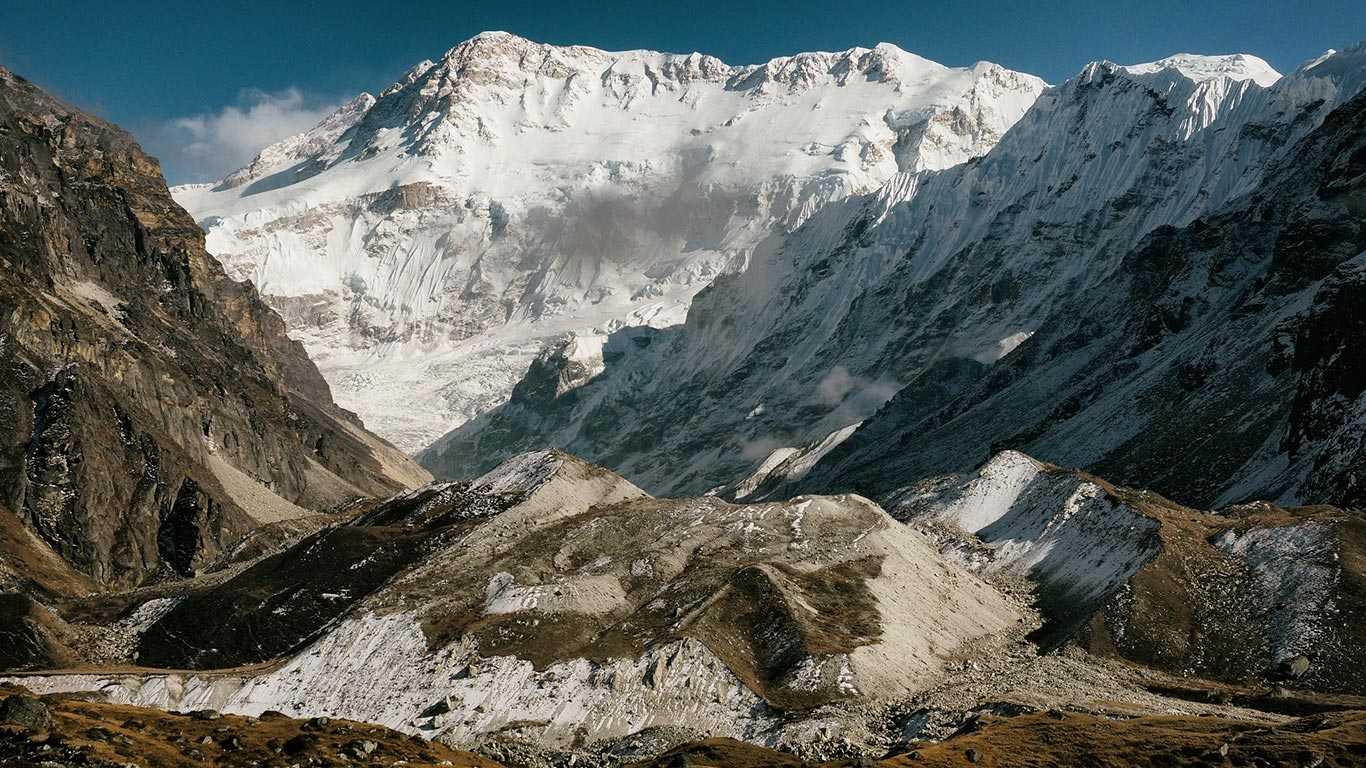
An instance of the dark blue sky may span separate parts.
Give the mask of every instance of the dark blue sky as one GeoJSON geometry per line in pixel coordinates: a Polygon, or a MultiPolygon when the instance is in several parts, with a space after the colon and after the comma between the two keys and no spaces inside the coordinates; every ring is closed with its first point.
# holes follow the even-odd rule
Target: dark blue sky
{"type": "Polygon", "coordinates": [[[173,182],[216,176],[258,142],[307,122],[325,107],[362,90],[380,90],[416,61],[433,57],[483,29],[503,29],[545,42],[587,44],[609,49],[642,48],[683,52],[698,50],[741,65],[803,50],[834,50],[886,41],[951,66],[986,59],[1060,83],[1094,58],[1134,64],[1177,52],[1258,54],[1283,72],[1330,47],[1342,47],[1366,37],[1366,1],[1358,0],[1176,2],[1039,2],[767,0],[720,2],[588,2],[509,0],[469,2],[204,2],[4,0],[0,15],[0,63],[76,104],[130,128],[164,163],[173,182]]]}

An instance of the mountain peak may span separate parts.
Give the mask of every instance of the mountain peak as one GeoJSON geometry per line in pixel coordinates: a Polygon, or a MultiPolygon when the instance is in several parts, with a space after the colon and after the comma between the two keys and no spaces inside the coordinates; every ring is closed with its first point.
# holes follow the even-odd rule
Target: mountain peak
{"type": "Polygon", "coordinates": [[[444,58],[449,59],[473,51],[486,51],[503,47],[522,48],[529,46],[539,46],[544,45],[529,39],[503,31],[483,31],[459,43],[447,51],[444,58]]]}
{"type": "MultiPolygon", "coordinates": [[[[419,449],[490,403],[489,386],[503,397],[540,351],[537,345],[520,346],[519,357],[487,358],[465,339],[505,323],[493,308],[504,292],[517,308],[508,322],[536,324],[550,340],[567,330],[599,342],[620,325],[671,325],[705,283],[740,263],[770,225],[793,228],[825,201],[876,188],[901,171],[944,168],[983,154],[1026,111],[1045,85],[1036,78],[1007,70],[944,67],[886,43],[836,52],[802,53],[757,65],[731,66],[712,56],[541,44],[504,32],[478,35],[411,69],[364,110],[266,153],[256,167],[216,188],[180,190],[185,202],[212,231],[215,252],[274,297],[303,292],[348,304],[324,322],[374,329],[328,337],[352,351],[370,348],[382,335],[394,341],[440,339],[440,348],[478,356],[496,375],[478,377],[434,420],[426,409],[389,405],[359,390],[351,401],[374,425],[398,416],[408,449],[419,449]],[[514,289],[525,249],[561,265],[539,272],[528,290],[514,289]],[[425,244],[412,263],[387,263],[376,254],[413,237],[425,244]],[[711,210],[731,199],[758,201],[744,216],[714,218],[711,210]],[[473,271],[453,254],[487,252],[473,271]],[[403,206],[374,205],[378,194],[403,206]],[[261,217],[291,233],[260,227],[261,217]],[[619,223],[605,232],[599,214],[619,223]],[[553,314],[559,326],[538,323],[553,314]],[[447,336],[446,326],[468,328],[447,336]]],[[[575,382],[603,363],[568,361],[575,382]]],[[[430,381],[415,388],[388,388],[406,402],[416,390],[436,392],[430,381]]]]}
{"type": "Polygon", "coordinates": [[[518,35],[502,30],[487,30],[477,33],[470,38],[465,42],[471,42],[481,40],[503,40],[533,42],[528,39],[518,35]]]}
{"type": "Polygon", "coordinates": [[[294,164],[328,154],[329,150],[341,151],[336,146],[338,139],[376,103],[376,98],[368,92],[364,92],[343,103],[330,113],[317,125],[307,131],[287,137],[261,150],[250,163],[225,177],[217,186],[221,189],[230,189],[247,183],[294,164]]]}

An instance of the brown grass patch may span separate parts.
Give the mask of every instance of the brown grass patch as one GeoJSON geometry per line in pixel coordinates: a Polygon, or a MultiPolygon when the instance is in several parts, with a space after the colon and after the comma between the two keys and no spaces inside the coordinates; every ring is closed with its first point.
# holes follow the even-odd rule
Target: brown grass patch
{"type": "MultiPolygon", "coordinates": [[[[52,712],[53,728],[47,733],[31,733],[15,726],[0,726],[0,766],[32,766],[48,760],[60,765],[122,766],[132,763],[148,768],[282,766],[297,764],[334,765],[350,764],[392,765],[405,761],[408,766],[452,765],[461,768],[499,768],[495,762],[378,726],[336,719],[324,723],[277,716],[259,718],[231,715],[208,719],[151,709],[85,701],[73,696],[44,696],[52,712]],[[354,742],[372,741],[375,747],[363,761],[343,756],[354,742]]],[[[0,696],[17,693],[14,687],[0,687],[0,696]]]]}

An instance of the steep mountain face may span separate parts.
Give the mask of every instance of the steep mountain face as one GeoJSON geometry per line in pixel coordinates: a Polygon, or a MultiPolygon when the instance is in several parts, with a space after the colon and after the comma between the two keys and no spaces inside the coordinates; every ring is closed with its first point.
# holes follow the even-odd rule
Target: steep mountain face
{"type": "Polygon", "coordinates": [[[424,481],[426,473],[331,402],[328,386],[299,345],[286,336],[283,323],[248,284],[231,281],[204,248],[202,232],[171,198],[155,162],[119,129],[58,103],[21,78],[0,69],[0,371],[0,548],[6,553],[0,574],[5,586],[50,595],[137,584],[157,574],[192,574],[243,533],[263,523],[299,515],[357,496],[382,495],[424,481]]]}
{"type": "MultiPolygon", "coordinates": [[[[1199,505],[1252,497],[1356,503],[1349,491],[1319,493],[1351,477],[1332,441],[1360,439],[1338,416],[1357,407],[1350,357],[1333,353],[1352,321],[1331,309],[1354,294],[1351,260],[1362,250],[1357,157],[1366,49],[1325,55],[1280,80],[1252,57],[1178,57],[1132,68],[1099,62],[1042,97],[988,154],[946,171],[899,174],[874,194],[831,203],[795,231],[763,242],[743,273],[718,279],[695,299],[684,327],[669,330],[627,329],[608,339],[603,373],[564,392],[519,387],[510,402],[451,433],[421,457],[438,475],[468,476],[526,443],[559,445],[618,470],[652,492],[699,492],[735,481],[775,449],[834,439],[794,483],[777,479],[748,498],[780,497],[804,489],[853,489],[877,497],[926,476],[971,468],[1005,445],[1072,466],[1087,466],[1199,505]],[[1316,321],[1342,330],[1296,334],[1316,321]],[[1316,438],[1298,444],[1312,411],[1316,438]],[[852,436],[836,431],[867,418],[852,436]]],[[[548,353],[540,368],[562,371],[568,358],[548,353]]],[[[770,469],[791,456],[769,457],[770,469]]]]}
{"type": "Polygon", "coordinates": [[[680,323],[693,296],[716,276],[744,268],[756,243],[772,230],[791,230],[832,199],[872,190],[899,172],[944,168],[985,153],[1045,88],[1040,80],[985,63],[954,70],[890,46],[798,55],[747,67],[733,67],[711,57],[542,45],[504,33],[485,33],[416,68],[376,98],[363,93],[309,132],[266,149],[253,163],[216,184],[178,188],[174,194],[208,232],[208,245],[235,277],[252,279],[314,356],[341,402],[403,448],[416,451],[464,420],[503,401],[528,364],[546,344],[572,332],[589,367],[601,368],[602,337],[618,327],[680,323]]]}
{"type": "Polygon", "coordinates": [[[1327,116],[1322,125],[1273,166],[1258,187],[1232,205],[1183,227],[1157,229],[1124,256],[1115,272],[1050,312],[1027,341],[941,409],[909,389],[896,397],[798,485],[846,485],[877,493],[931,470],[955,468],[977,452],[1008,444],[1131,483],[1140,482],[1192,503],[1219,505],[1255,498],[1356,507],[1366,503],[1361,484],[1363,407],[1360,365],[1342,346],[1361,322],[1343,303],[1360,306],[1362,266],[1366,261],[1366,96],[1357,96],[1327,116]],[[1080,327],[1066,325],[1067,318],[1086,318],[1080,327]]]}

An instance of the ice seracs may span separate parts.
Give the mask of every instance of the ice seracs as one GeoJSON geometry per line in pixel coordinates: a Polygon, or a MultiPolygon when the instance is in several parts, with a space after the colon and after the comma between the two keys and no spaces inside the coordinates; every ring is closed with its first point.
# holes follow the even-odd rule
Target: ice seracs
{"type": "Polygon", "coordinates": [[[730,66],[711,56],[546,45],[492,31],[463,42],[436,60],[421,63],[375,97],[362,93],[312,130],[264,149],[252,163],[216,184],[181,187],[175,195],[207,231],[209,248],[236,277],[250,278],[287,318],[292,335],[305,343],[343,405],[356,411],[368,425],[408,450],[420,449],[452,427],[501,401],[547,342],[574,333],[586,344],[622,326],[665,326],[681,322],[694,295],[717,276],[744,268],[756,243],[772,230],[790,231],[830,201],[876,188],[896,173],[948,167],[986,152],[1046,87],[1041,80],[986,63],[951,69],[889,45],[793,55],[752,66],[730,66]]]}

